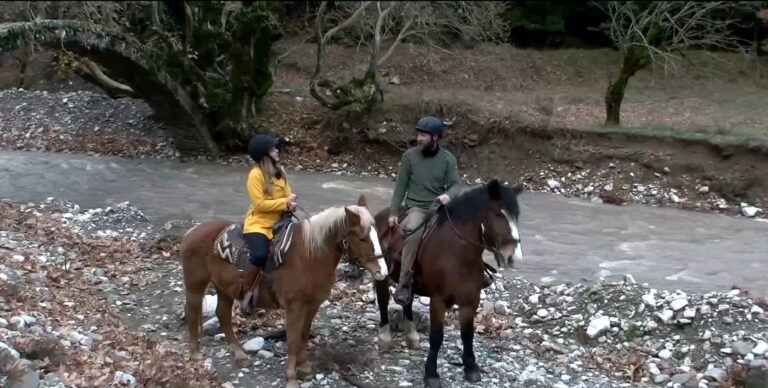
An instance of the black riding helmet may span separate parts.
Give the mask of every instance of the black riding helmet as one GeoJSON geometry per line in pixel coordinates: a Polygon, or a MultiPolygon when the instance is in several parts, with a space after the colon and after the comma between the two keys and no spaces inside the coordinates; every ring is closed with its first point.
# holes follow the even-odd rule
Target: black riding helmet
{"type": "Polygon", "coordinates": [[[417,131],[426,133],[442,137],[444,133],[445,125],[441,120],[433,116],[427,116],[420,119],[417,123],[415,127],[417,131]]]}
{"type": "Polygon", "coordinates": [[[271,136],[267,135],[257,135],[252,138],[249,142],[248,148],[248,152],[253,161],[257,163],[261,161],[264,157],[264,156],[268,155],[271,149],[277,147],[277,140],[271,136]]]}

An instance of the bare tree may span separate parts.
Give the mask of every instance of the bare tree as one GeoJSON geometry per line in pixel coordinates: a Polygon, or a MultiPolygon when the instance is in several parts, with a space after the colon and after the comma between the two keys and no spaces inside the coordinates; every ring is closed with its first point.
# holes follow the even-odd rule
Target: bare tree
{"type": "Polygon", "coordinates": [[[738,21],[732,17],[733,11],[750,7],[749,3],[722,1],[713,2],[673,1],[635,2],[631,1],[594,2],[609,15],[608,29],[609,35],[623,55],[623,62],[618,74],[610,83],[605,94],[606,114],[605,125],[620,125],[620,108],[629,79],[638,71],[653,64],[663,66],[665,70],[675,69],[683,56],[683,50],[692,49],[712,49],[729,51],[746,52],[751,42],[737,37],[732,29],[738,25],[738,21]]]}
{"type": "MultiPolygon", "coordinates": [[[[357,103],[369,109],[384,97],[377,72],[378,68],[390,58],[401,43],[407,40],[435,46],[446,46],[446,36],[452,36],[469,41],[491,41],[502,37],[507,28],[500,15],[504,8],[503,2],[472,2],[468,1],[438,2],[369,1],[359,2],[335,2],[335,9],[329,10],[328,2],[323,1],[316,14],[315,29],[317,48],[316,66],[310,85],[310,93],[320,104],[335,111],[357,103]],[[367,47],[369,53],[363,77],[354,76],[349,80],[334,80],[322,76],[324,59],[327,45],[342,32],[354,37],[361,46],[367,47]]],[[[354,68],[359,64],[351,63],[354,68]]]]}

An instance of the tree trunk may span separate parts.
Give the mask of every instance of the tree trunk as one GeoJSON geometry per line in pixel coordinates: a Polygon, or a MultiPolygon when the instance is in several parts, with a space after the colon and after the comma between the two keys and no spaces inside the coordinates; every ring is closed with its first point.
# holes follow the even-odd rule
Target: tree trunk
{"type": "Polygon", "coordinates": [[[626,87],[630,78],[638,71],[650,64],[649,52],[644,48],[633,48],[625,51],[623,62],[618,75],[608,87],[605,96],[606,116],[605,125],[616,126],[620,126],[620,111],[624,96],[626,87]]]}
{"type": "Polygon", "coordinates": [[[622,101],[623,101],[625,89],[629,79],[629,78],[623,66],[618,76],[609,86],[606,92],[605,98],[606,114],[605,125],[618,126],[620,125],[620,110],[622,101]]]}

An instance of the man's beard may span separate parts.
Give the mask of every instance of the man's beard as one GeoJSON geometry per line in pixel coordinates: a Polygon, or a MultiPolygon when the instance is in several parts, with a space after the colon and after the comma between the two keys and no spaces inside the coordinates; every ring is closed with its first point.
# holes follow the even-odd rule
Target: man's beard
{"type": "Polygon", "coordinates": [[[421,152],[423,156],[428,158],[430,157],[434,157],[439,152],[440,148],[439,144],[435,141],[430,141],[430,142],[422,145],[421,148],[421,152]]]}

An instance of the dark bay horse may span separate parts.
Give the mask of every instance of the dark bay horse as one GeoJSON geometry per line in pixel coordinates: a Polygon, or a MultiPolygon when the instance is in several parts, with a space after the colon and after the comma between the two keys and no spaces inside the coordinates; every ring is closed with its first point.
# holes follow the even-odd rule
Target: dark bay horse
{"type": "MultiPolygon", "coordinates": [[[[455,305],[459,305],[460,327],[463,350],[464,379],[472,383],[481,381],[480,370],[476,362],[473,350],[474,328],[474,317],[480,301],[484,266],[481,253],[486,249],[493,253],[499,268],[512,267],[514,261],[523,259],[518,223],[520,212],[517,197],[524,189],[520,184],[510,187],[503,186],[495,179],[486,185],[471,189],[438,210],[434,226],[426,231],[414,264],[414,294],[430,297],[430,318],[429,351],[425,366],[425,387],[441,387],[437,366],[437,356],[443,342],[445,313],[455,305]]],[[[385,256],[391,269],[389,278],[396,283],[400,274],[399,263],[404,241],[398,228],[388,225],[389,209],[384,209],[375,216],[376,224],[385,256]]],[[[389,348],[391,338],[388,321],[389,279],[374,281],[380,312],[380,324],[379,341],[382,348],[389,348]]],[[[405,327],[407,343],[410,348],[419,348],[419,335],[413,322],[412,303],[404,306],[405,327]]]]}
{"type": "MultiPolygon", "coordinates": [[[[312,322],[320,306],[329,296],[336,277],[336,268],[344,254],[353,263],[369,271],[375,279],[386,279],[387,272],[376,231],[373,225],[373,218],[367,209],[365,197],[360,195],[357,206],[337,207],[329,208],[305,221],[293,225],[291,237],[282,259],[282,263],[263,277],[259,287],[258,307],[265,309],[286,309],[286,331],[288,346],[287,388],[298,388],[297,371],[303,377],[312,373],[308,360],[307,343],[312,322]]],[[[248,357],[235,335],[232,324],[232,309],[234,300],[244,304],[242,286],[243,272],[234,264],[214,251],[219,235],[233,224],[226,220],[214,220],[196,226],[189,230],[181,241],[180,250],[186,295],[186,314],[191,360],[202,360],[199,342],[202,325],[202,305],[205,291],[210,282],[214,284],[218,300],[216,313],[237,366],[244,367],[250,364],[248,357]]]]}

